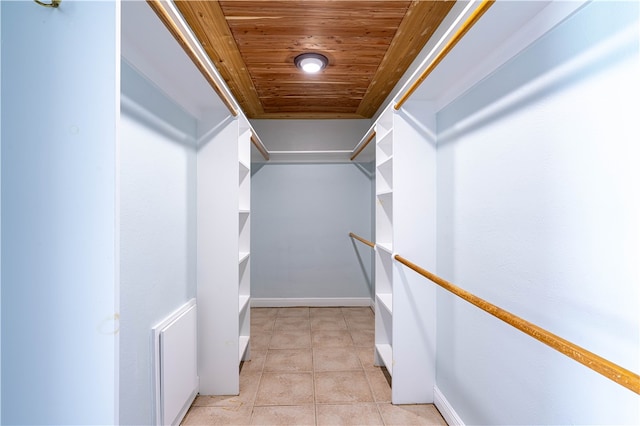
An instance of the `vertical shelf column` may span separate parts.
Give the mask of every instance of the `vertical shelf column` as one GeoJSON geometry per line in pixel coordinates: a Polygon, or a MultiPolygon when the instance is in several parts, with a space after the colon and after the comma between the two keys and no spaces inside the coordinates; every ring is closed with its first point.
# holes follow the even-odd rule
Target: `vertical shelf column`
{"type": "Polygon", "coordinates": [[[239,192],[238,202],[239,226],[238,244],[239,250],[239,275],[238,284],[239,306],[239,361],[250,360],[250,190],[251,172],[250,168],[251,130],[246,118],[242,117],[239,119],[238,156],[239,180],[238,188],[239,192]]]}
{"type": "MultiPolygon", "coordinates": [[[[394,251],[428,269],[435,270],[435,200],[435,157],[436,153],[435,128],[435,113],[432,105],[427,102],[408,101],[405,106],[394,114],[393,126],[394,134],[394,220],[394,251]]],[[[394,371],[392,391],[392,402],[397,404],[432,403],[435,380],[435,359],[436,347],[435,324],[435,286],[414,272],[394,261],[393,274],[393,293],[394,315],[393,322],[394,344],[394,371]]]]}
{"type": "Polygon", "coordinates": [[[213,120],[201,133],[207,135],[207,140],[201,140],[198,152],[198,235],[197,266],[198,273],[199,355],[200,393],[204,395],[239,395],[239,363],[250,358],[250,174],[250,126],[244,115],[233,120],[227,115],[213,120]]]}
{"type": "MultiPolygon", "coordinates": [[[[375,361],[377,365],[384,365],[392,376],[392,404],[433,403],[433,388],[435,381],[435,289],[411,271],[407,271],[393,260],[393,253],[399,253],[430,269],[435,266],[435,143],[426,132],[415,127],[412,120],[405,119],[404,109],[396,113],[390,105],[381,115],[376,125],[376,208],[375,361]]],[[[411,116],[425,119],[421,125],[430,129],[435,122],[431,106],[421,104],[411,116]]]]}
{"type": "Polygon", "coordinates": [[[393,113],[391,108],[387,108],[380,117],[376,124],[376,215],[375,292],[375,349],[374,358],[376,365],[385,366],[390,374],[393,375],[393,264],[392,256],[393,246],[393,113]]]}

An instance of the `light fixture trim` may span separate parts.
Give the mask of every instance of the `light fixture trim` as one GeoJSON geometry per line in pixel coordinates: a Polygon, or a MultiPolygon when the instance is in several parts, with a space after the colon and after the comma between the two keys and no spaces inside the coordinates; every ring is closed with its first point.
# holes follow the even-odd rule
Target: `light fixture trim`
{"type": "Polygon", "coordinates": [[[324,69],[328,64],[328,58],[322,54],[309,52],[298,55],[294,59],[295,66],[307,73],[316,73],[324,69]]]}

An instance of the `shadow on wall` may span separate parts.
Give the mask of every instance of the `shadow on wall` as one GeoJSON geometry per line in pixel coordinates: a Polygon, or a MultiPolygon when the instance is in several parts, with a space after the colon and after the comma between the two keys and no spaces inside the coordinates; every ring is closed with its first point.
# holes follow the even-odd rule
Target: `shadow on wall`
{"type": "Polygon", "coordinates": [[[361,243],[357,243],[354,239],[350,238],[355,253],[363,275],[365,278],[372,300],[374,296],[374,284],[373,249],[361,243]]]}
{"type": "MultiPolygon", "coordinates": [[[[623,60],[638,49],[636,35],[631,32],[620,32],[621,25],[619,21],[603,19],[587,32],[583,31],[579,21],[571,21],[554,31],[547,33],[532,46],[510,60],[484,81],[445,108],[438,118],[438,146],[454,140],[464,134],[473,132],[489,123],[497,121],[562,90],[579,83],[623,60]],[[567,42],[557,43],[558,36],[567,42]],[[608,43],[597,43],[609,37],[608,43]],[[446,111],[456,111],[453,115],[446,111]]],[[[632,23],[634,16],[630,13],[627,20],[632,23]]]]}

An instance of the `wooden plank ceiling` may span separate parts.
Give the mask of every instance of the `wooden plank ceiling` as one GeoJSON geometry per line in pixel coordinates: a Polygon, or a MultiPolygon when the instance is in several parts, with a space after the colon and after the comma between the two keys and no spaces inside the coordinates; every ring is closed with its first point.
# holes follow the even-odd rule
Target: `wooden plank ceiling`
{"type": "Polygon", "coordinates": [[[175,3],[249,118],[371,118],[453,6],[454,1],[308,0],[238,0],[206,1],[180,0],[175,3]],[[295,67],[294,58],[304,52],[321,53],[329,59],[329,67],[317,74],[304,74],[295,67]]]}

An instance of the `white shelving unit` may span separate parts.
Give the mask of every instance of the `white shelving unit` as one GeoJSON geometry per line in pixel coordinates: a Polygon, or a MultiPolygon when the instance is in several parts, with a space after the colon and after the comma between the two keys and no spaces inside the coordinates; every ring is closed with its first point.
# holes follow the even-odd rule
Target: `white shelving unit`
{"type": "Polygon", "coordinates": [[[250,359],[250,194],[251,172],[250,168],[251,162],[251,129],[247,120],[243,117],[239,122],[238,151],[238,167],[239,171],[238,192],[238,239],[239,259],[237,287],[238,285],[239,309],[238,315],[239,321],[239,333],[238,362],[250,359]]]}
{"type": "Polygon", "coordinates": [[[393,375],[393,275],[392,270],[393,236],[393,114],[390,108],[387,108],[376,122],[376,215],[375,219],[376,227],[375,282],[375,356],[376,364],[385,366],[391,375],[393,375]]]}
{"type": "MultiPolygon", "coordinates": [[[[394,260],[394,254],[398,253],[423,265],[431,266],[435,264],[435,201],[435,146],[429,143],[423,133],[413,127],[411,120],[406,120],[402,111],[396,112],[390,105],[380,116],[376,124],[376,210],[375,299],[375,363],[386,367],[392,377],[392,403],[397,404],[426,403],[433,402],[433,387],[435,375],[435,289],[419,277],[415,277],[394,260]],[[425,246],[432,246],[433,250],[424,250],[425,246]]],[[[419,115],[429,110],[429,105],[419,105],[419,115]]]]}
{"type": "Polygon", "coordinates": [[[198,158],[198,302],[202,313],[199,325],[199,341],[200,393],[206,395],[239,395],[239,362],[250,359],[250,226],[251,137],[252,129],[243,115],[233,119],[228,116],[212,120],[211,127],[215,129],[209,141],[203,141],[198,158]]]}

